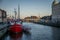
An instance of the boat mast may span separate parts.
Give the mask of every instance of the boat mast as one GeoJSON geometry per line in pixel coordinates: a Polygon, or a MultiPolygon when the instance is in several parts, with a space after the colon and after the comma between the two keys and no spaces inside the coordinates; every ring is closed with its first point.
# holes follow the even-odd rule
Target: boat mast
{"type": "Polygon", "coordinates": [[[20,5],[18,3],[18,19],[20,19],[20,5]]]}
{"type": "Polygon", "coordinates": [[[17,13],[15,8],[14,11],[15,15],[15,19],[16,21],[16,17],[17,13]]]}

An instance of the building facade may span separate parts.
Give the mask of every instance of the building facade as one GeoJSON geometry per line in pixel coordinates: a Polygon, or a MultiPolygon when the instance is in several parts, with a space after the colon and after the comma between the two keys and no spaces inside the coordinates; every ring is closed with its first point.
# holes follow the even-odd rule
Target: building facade
{"type": "Polygon", "coordinates": [[[52,4],[52,22],[56,23],[54,22],[60,22],[60,2],[59,2],[56,0],[54,0],[52,4]]]}
{"type": "Polygon", "coordinates": [[[26,17],[25,16],[24,21],[29,22],[38,22],[40,20],[39,17],[35,16],[29,16],[31,17],[26,17]]]}
{"type": "Polygon", "coordinates": [[[6,22],[7,20],[7,15],[5,10],[0,9],[0,22],[6,22]]]}

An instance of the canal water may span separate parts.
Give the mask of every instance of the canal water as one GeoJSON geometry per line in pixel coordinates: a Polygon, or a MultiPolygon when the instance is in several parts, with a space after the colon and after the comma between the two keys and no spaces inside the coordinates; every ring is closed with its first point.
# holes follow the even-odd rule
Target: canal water
{"type": "Polygon", "coordinates": [[[60,40],[60,28],[53,27],[49,26],[39,25],[41,24],[28,23],[24,22],[26,23],[23,23],[23,26],[26,27],[31,28],[31,31],[30,29],[28,33],[24,33],[24,31],[22,34],[18,34],[16,35],[12,34],[12,36],[8,34],[7,34],[1,39],[4,40],[60,40]]]}

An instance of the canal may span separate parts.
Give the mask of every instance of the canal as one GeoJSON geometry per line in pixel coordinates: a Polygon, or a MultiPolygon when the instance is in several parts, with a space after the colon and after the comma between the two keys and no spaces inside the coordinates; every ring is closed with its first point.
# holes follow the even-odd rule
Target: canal
{"type": "Polygon", "coordinates": [[[14,35],[13,33],[13,38],[11,35],[7,34],[5,34],[5,36],[1,39],[4,40],[60,40],[60,28],[53,27],[49,26],[39,25],[41,24],[28,23],[24,22],[26,23],[23,23],[24,28],[25,27],[28,27],[32,29],[28,31],[30,32],[28,33],[24,33],[24,32],[21,34],[14,35]]]}

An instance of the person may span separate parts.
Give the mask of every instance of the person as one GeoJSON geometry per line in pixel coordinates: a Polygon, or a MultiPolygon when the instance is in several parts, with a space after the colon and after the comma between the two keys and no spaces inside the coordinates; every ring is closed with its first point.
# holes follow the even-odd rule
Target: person
{"type": "Polygon", "coordinates": [[[11,24],[9,20],[7,23],[10,27],[11,24]]]}
{"type": "Polygon", "coordinates": [[[24,21],[21,21],[21,25],[23,22],[24,21]]]}

